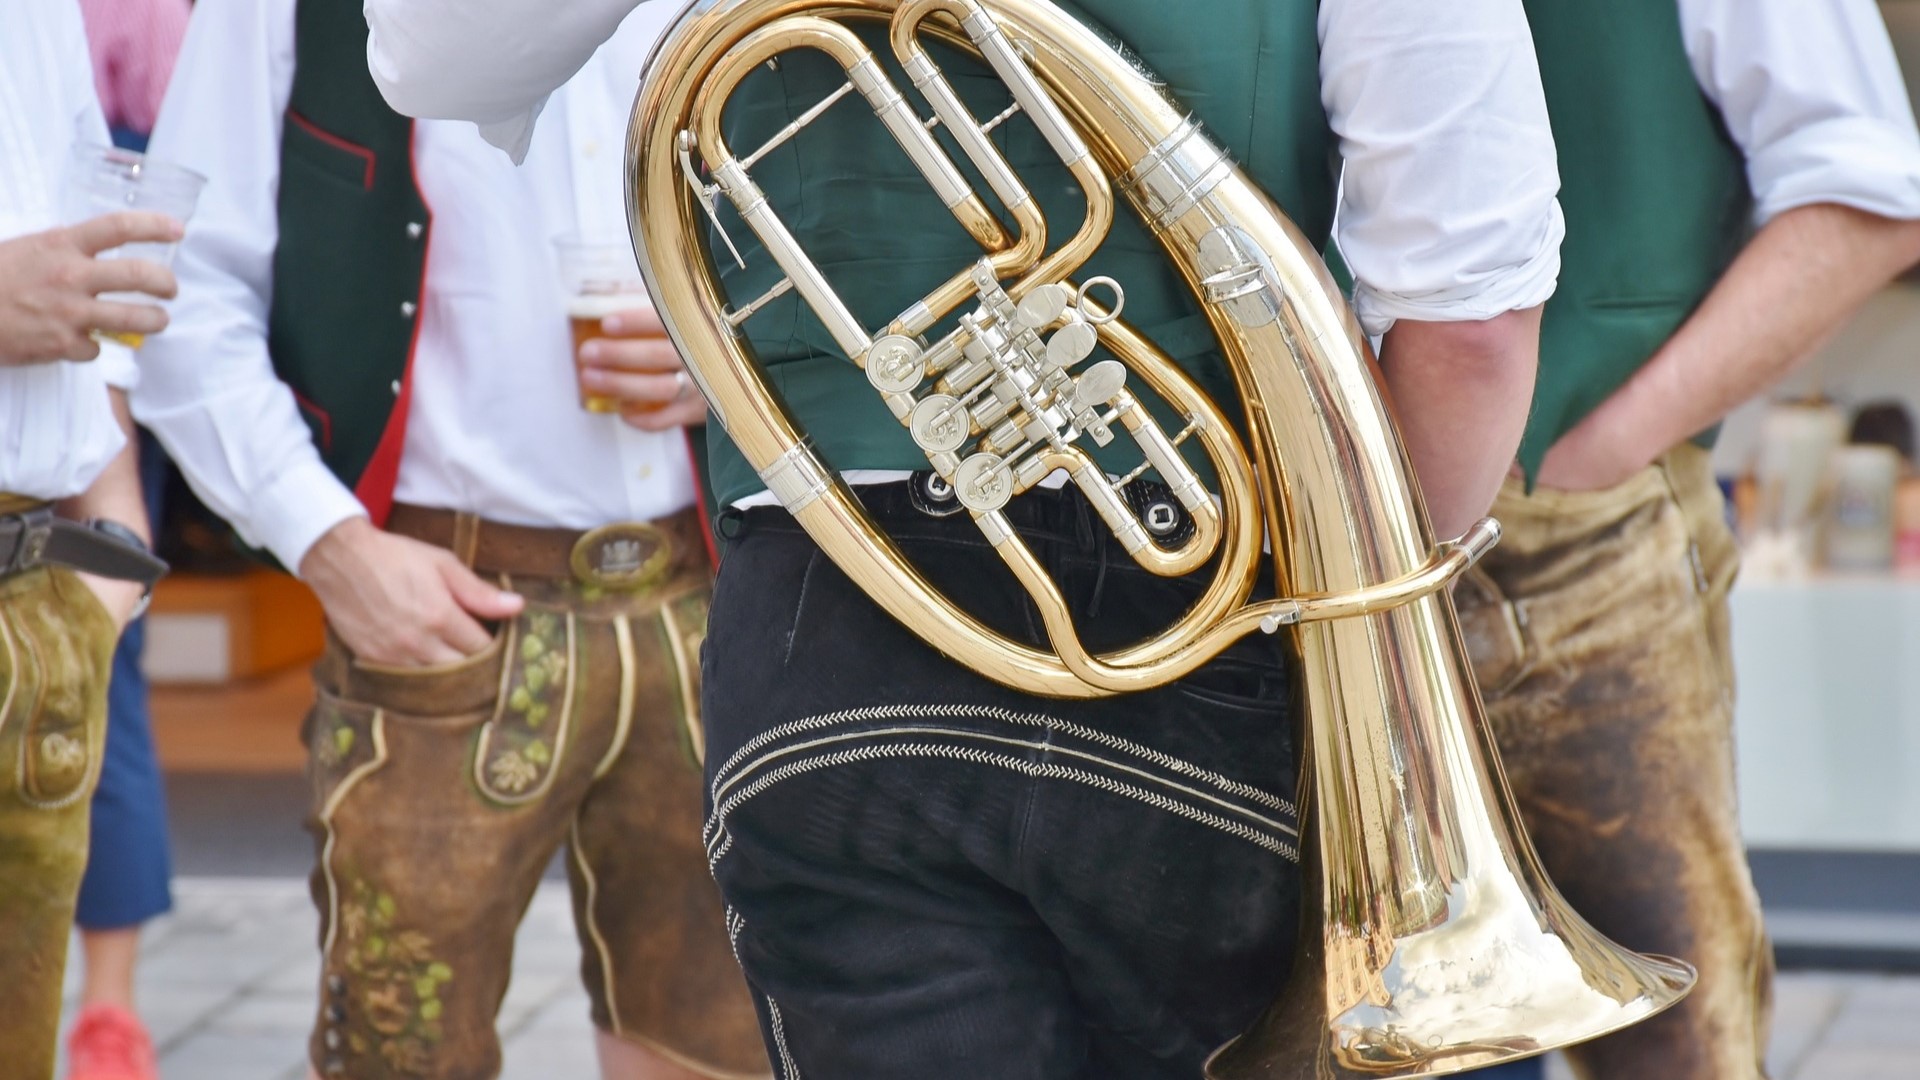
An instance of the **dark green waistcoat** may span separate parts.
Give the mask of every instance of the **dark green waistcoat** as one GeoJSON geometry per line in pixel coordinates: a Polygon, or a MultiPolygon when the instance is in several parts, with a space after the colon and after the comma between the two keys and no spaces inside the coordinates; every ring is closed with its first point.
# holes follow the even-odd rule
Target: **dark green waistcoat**
{"type": "Polygon", "coordinates": [[[1544,314],[1538,387],[1520,458],[1531,476],[1549,447],[1631,377],[1691,315],[1741,248],[1748,234],[1751,200],[1742,157],[1694,77],[1684,48],[1675,0],[1526,0],[1558,151],[1567,229],[1559,285],[1544,314]]]}
{"type": "Polygon", "coordinates": [[[367,71],[367,29],[360,0],[299,0],[296,16],[295,69],[282,138],[273,296],[269,319],[269,345],[276,373],[294,390],[324,460],[360,497],[377,521],[384,518],[397,474],[409,389],[408,368],[419,322],[430,219],[415,182],[411,159],[412,121],[389,109],[367,71]]]}
{"type": "MultiPolygon", "coordinates": [[[[1318,244],[1329,235],[1334,204],[1334,145],[1319,94],[1316,0],[1084,0],[1068,7],[1128,46],[1318,244]]],[[[979,248],[959,227],[857,97],[836,107],[754,168],[773,205],[866,326],[881,328],[944,279],[981,257],[979,248]]],[[[925,469],[927,460],[803,303],[790,293],[745,324],[750,339],[777,387],[832,468],[925,469]]],[[[1234,417],[1241,411],[1200,308],[1144,227],[1124,208],[1112,234],[1083,275],[1108,274],[1125,285],[1127,318],[1185,364],[1234,417]]],[[[845,74],[817,53],[794,52],[748,78],[728,111],[728,139],[736,154],[746,154],[844,82],[845,74]]],[[[1084,207],[1076,186],[1026,119],[1014,118],[993,136],[1048,216],[1055,245],[1077,227],[1084,207]]],[[[937,49],[933,52],[978,118],[994,117],[1011,99],[1003,85],[979,66],[937,49]]],[[[747,228],[729,214],[722,219],[750,265],[727,278],[736,305],[758,296],[781,275],[747,228]]],[[[714,488],[723,504],[764,487],[717,427],[712,425],[714,488]]],[[[1138,464],[1139,454],[1121,439],[1102,463],[1119,472],[1138,464]]],[[[918,101],[879,35],[866,36],[911,100],[918,101]]],[[[942,132],[952,158],[965,161],[942,132]]]]}

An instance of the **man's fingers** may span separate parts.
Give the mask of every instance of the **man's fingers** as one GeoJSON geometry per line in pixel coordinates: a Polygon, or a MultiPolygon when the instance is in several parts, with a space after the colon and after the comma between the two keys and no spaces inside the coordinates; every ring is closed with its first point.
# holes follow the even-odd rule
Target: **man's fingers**
{"type": "Polygon", "coordinates": [[[580,372],[581,385],[589,392],[609,396],[629,405],[634,403],[653,404],[673,402],[689,395],[698,396],[687,385],[685,378],[677,378],[671,374],[648,374],[593,368],[586,368],[580,372]]]}
{"type": "Polygon", "coordinates": [[[483,626],[464,611],[456,609],[448,613],[437,628],[441,641],[455,653],[446,662],[475,655],[486,649],[493,639],[483,626]]]}
{"type": "Polygon", "coordinates": [[[630,309],[607,316],[602,320],[602,328],[605,333],[619,336],[664,337],[666,332],[664,323],[656,310],[650,307],[630,309]]]}
{"type": "Polygon", "coordinates": [[[644,409],[623,409],[621,414],[624,421],[631,426],[640,430],[654,432],[663,431],[705,423],[707,418],[707,403],[696,394],[690,392],[688,399],[672,403],[662,408],[644,409]]]}
{"type": "MultiPolygon", "coordinates": [[[[441,575],[455,601],[463,611],[478,619],[499,620],[513,617],[522,611],[524,600],[517,594],[500,589],[482,580],[450,555],[441,565],[441,575]]],[[[484,648],[488,639],[481,630],[481,641],[472,651],[484,648]]]]}
{"type": "Polygon", "coordinates": [[[87,329],[110,334],[156,334],[165,329],[169,321],[167,313],[159,307],[146,304],[129,304],[111,301],[93,300],[82,307],[82,319],[87,329]]]}
{"type": "Polygon", "coordinates": [[[167,215],[148,211],[121,211],[100,216],[70,227],[67,233],[82,252],[91,255],[130,243],[142,242],[167,243],[178,241],[183,234],[183,226],[179,221],[167,215]]]}
{"type": "Polygon", "coordinates": [[[91,260],[84,280],[87,291],[94,294],[109,292],[138,292],[162,299],[170,299],[177,294],[177,281],[170,269],[149,260],[134,258],[108,258],[91,260]]]}
{"type": "Polygon", "coordinates": [[[678,353],[669,339],[655,337],[635,337],[631,338],[597,338],[587,341],[580,349],[580,361],[585,369],[669,372],[681,369],[683,365],[678,353]]]}
{"type": "Polygon", "coordinates": [[[43,359],[53,361],[92,361],[100,355],[100,344],[87,333],[74,333],[62,337],[53,354],[43,359]]]}

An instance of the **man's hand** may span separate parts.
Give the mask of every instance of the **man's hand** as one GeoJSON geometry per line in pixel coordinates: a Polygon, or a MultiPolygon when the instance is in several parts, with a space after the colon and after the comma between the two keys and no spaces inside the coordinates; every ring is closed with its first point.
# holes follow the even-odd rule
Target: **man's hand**
{"type": "Polygon", "coordinates": [[[1536,485],[1541,488],[1572,492],[1596,491],[1616,487],[1653,463],[1659,452],[1646,445],[1635,447],[1617,436],[1607,425],[1608,414],[1594,413],[1550,446],[1536,477],[1536,485]]]}
{"type": "Polygon", "coordinates": [[[1771,386],[1817,350],[1876,290],[1920,258],[1920,221],[1894,221],[1844,206],[1814,203],[1781,213],[1760,229],[1687,322],[1631,378],[1550,449],[1537,479],[1541,486],[1566,490],[1594,490],[1619,484],[1675,446],[1720,422],[1730,410],[1771,386]]]}
{"type": "Polygon", "coordinates": [[[706,403],[688,378],[682,361],[657,313],[649,307],[612,314],[601,321],[604,337],[589,340],[580,348],[581,384],[586,391],[620,399],[623,419],[634,427],[648,431],[661,431],[705,422],[706,403]]]}
{"type": "Polygon", "coordinates": [[[390,666],[422,666],[454,662],[484,650],[492,639],[479,620],[503,620],[517,615],[524,605],[521,597],[486,584],[447,550],[378,530],[366,518],[354,517],[340,523],[319,539],[302,559],[298,574],[314,588],[336,633],[359,660],[390,666]]]}
{"type": "Polygon", "coordinates": [[[180,222],[158,213],[128,211],[105,215],[82,223],[0,242],[0,365],[95,359],[100,350],[91,333],[155,334],[167,326],[167,313],[156,305],[103,301],[97,295],[109,292],[138,292],[162,299],[174,297],[178,285],[170,270],[150,261],[130,258],[98,259],[98,253],[134,242],[172,243],[183,235],[180,222]]]}

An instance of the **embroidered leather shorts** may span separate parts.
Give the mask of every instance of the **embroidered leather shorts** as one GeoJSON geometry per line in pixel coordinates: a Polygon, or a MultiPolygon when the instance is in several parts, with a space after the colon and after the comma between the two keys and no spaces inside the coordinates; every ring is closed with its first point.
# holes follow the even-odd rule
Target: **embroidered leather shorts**
{"type": "Polygon", "coordinates": [[[1568,1051],[1577,1073],[1586,1078],[1659,1077],[1663,1080],[1752,1080],[1763,1076],[1771,1000],[1772,960],[1739,829],[1734,778],[1733,693],[1727,601],[1738,558],[1705,451],[1689,444],[1611,490],[1580,493],[1541,491],[1529,496],[1511,480],[1492,510],[1506,528],[1503,540],[1459,586],[1455,598],[1505,767],[1533,842],[1560,891],[1598,929],[1628,947],[1679,956],[1700,969],[1700,983],[1684,1002],[1653,1020],[1568,1051]]]}
{"type": "Polygon", "coordinates": [[[41,568],[0,579],[0,928],[0,1059],[6,1076],[40,1077],[53,1075],[65,958],[78,890],[87,861],[89,800],[100,769],[105,733],[107,690],[117,632],[110,616],[76,575],[64,569],[41,568]]]}
{"type": "MultiPolygon", "coordinates": [[[[874,604],[777,508],[747,511],[721,565],[706,660],[709,796],[707,845],[781,1080],[1194,1080],[1206,1055],[1263,1011],[1285,977],[1297,928],[1299,878],[1288,682],[1278,641],[1249,638],[1185,681],[1150,692],[1089,702],[1023,696],[951,663],[874,604]]],[[[1061,586],[1091,647],[1108,651],[1158,631],[1194,603],[1204,582],[1162,580],[1136,567],[1076,491],[1030,492],[1007,510],[1061,586]]],[[[1036,611],[966,514],[948,516],[903,483],[860,488],[860,498],[931,580],[992,626],[1030,644],[1043,640],[1036,611]]]]}
{"type": "Polygon", "coordinates": [[[512,578],[529,605],[478,655],[440,668],[394,669],[358,662],[336,641],[317,668],[318,699],[307,724],[318,862],[311,885],[321,916],[323,963],[320,1012],[309,1046],[313,1066],[327,1078],[477,1078],[498,1075],[501,1051],[493,1024],[508,985],[515,929],[556,849],[564,848],[595,1025],[711,1077],[759,1077],[768,1072],[752,1006],[732,955],[699,837],[701,813],[698,662],[709,597],[704,551],[677,553],[671,571],[632,591],[617,592],[563,578],[512,578]]]}

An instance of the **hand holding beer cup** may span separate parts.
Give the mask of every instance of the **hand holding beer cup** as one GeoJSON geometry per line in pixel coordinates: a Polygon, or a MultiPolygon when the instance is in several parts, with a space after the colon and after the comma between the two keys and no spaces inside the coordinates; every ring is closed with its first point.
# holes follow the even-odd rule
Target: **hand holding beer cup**
{"type": "Polygon", "coordinates": [[[629,424],[642,430],[659,431],[703,422],[706,409],[647,294],[627,243],[591,242],[568,236],[555,242],[564,285],[582,407],[591,412],[618,413],[629,424]]]}
{"type": "MultiPolygon", "coordinates": [[[[103,218],[136,213],[148,218],[159,216],[171,219],[174,227],[166,231],[152,230],[123,233],[110,246],[92,251],[100,260],[128,260],[154,264],[168,274],[167,297],[172,295],[170,268],[186,221],[191,217],[206,179],[191,170],[116,147],[82,141],[75,144],[69,156],[64,191],[66,221],[83,227],[103,218]]],[[[91,333],[138,349],[147,333],[159,331],[165,320],[152,329],[101,323],[89,327],[91,333]]],[[[136,284],[129,289],[111,288],[100,296],[106,303],[139,303],[144,290],[136,284]]]]}
{"type": "Polygon", "coordinates": [[[103,259],[100,253],[134,244],[173,244],[183,233],[180,221],[152,212],[117,212],[69,226],[0,241],[0,365],[93,360],[99,355],[98,334],[121,338],[159,332],[167,324],[167,312],[145,298],[172,298],[178,285],[166,266],[139,258],[103,259]]]}
{"type": "Polygon", "coordinates": [[[583,391],[616,402],[616,409],[627,423],[642,430],[658,431],[705,422],[706,401],[694,386],[657,313],[649,306],[625,309],[600,320],[601,336],[584,342],[579,351],[580,377],[583,391]]]}

